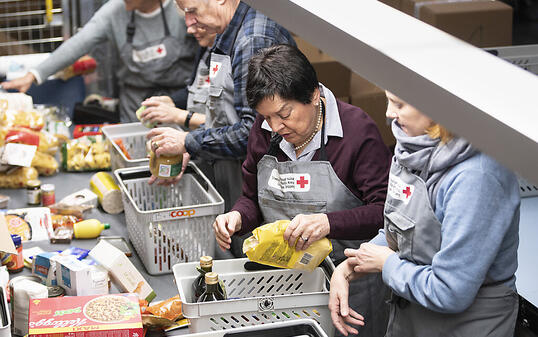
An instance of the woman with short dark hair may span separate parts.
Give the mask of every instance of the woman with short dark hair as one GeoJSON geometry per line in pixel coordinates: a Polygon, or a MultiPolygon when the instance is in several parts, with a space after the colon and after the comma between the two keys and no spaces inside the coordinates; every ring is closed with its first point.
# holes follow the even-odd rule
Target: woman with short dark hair
{"type": "MultiPolygon", "coordinates": [[[[331,239],[334,249],[330,256],[337,265],[346,258],[343,253],[345,247],[359,247],[360,243],[373,237],[382,226],[384,201],[386,196],[390,154],[383,142],[374,122],[361,109],[337,100],[329,89],[318,83],[316,73],[307,59],[297,48],[287,45],[277,45],[262,50],[250,60],[247,82],[247,97],[249,105],[259,113],[250,132],[246,159],[243,165],[243,195],[235,204],[231,212],[218,216],[214,224],[217,241],[221,249],[229,249],[232,235],[246,233],[263,224],[282,219],[291,219],[283,238],[291,245],[302,251],[325,236],[331,239]]],[[[386,306],[384,302],[385,289],[379,276],[371,275],[360,280],[352,285],[351,305],[365,317],[366,325],[360,329],[363,336],[383,336],[386,328],[386,306]]]]}

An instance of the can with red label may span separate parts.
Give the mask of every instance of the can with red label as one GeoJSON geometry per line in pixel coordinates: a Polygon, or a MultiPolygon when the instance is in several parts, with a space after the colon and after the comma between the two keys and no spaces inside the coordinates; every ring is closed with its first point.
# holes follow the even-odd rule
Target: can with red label
{"type": "Polygon", "coordinates": [[[55,203],[55,188],[54,184],[43,184],[41,187],[41,192],[42,204],[43,206],[47,206],[51,205],[55,203]]]}

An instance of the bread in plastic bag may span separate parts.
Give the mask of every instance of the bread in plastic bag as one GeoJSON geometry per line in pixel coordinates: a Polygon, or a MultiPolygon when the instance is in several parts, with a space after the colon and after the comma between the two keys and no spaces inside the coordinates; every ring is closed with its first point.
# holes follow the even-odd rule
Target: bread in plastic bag
{"type": "Polygon", "coordinates": [[[259,227],[252,231],[253,235],[245,240],[243,244],[243,251],[251,261],[276,267],[312,271],[329,255],[332,250],[332,245],[329,239],[326,238],[313,242],[306,250],[296,251],[295,246],[291,247],[284,239],[283,235],[290,222],[289,220],[280,220],[259,227]]]}

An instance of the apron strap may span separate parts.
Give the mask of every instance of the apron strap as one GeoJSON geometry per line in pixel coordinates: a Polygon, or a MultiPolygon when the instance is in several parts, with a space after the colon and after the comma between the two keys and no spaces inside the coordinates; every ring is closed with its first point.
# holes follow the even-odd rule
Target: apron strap
{"type": "Polygon", "coordinates": [[[159,1],[161,11],[161,15],[163,20],[165,35],[166,36],[170,36],[170,32],[169,27],[167,23],[166,17],[164,12],[163,3],[162,5],[162,0],[159,1]]]}
{"type": "Polygon", "coordinates": [[[131,18],[129,23],[127,26],[127,42],[130,44],[132,44],[136,28],[135,27],[135,14],[134,9],[131,13],[131,18]]]}
{"type": "Polygon", "coordinates": [[[277,152],[279,148],[279,145],[282,140],[282,136],[275,132],[272,132],[272,136],[271,136],[269,148],[267,152],[267,156],[268,155],[276,157],[277,156],[277,152]]]}
{"type": "MultiPolygon", "coordinates": [[[[232,63],[233,59],[233,55],[231,55],[239,32],[245,19],[247,12],[248,14],[248,8],[242,15],[242,16],[237,29],[234,34],[234,36],[232,44],[229,49],[228,53],[226,55],[230,57],[230,63],[232,63]]],[[[216,50],[216,42],[211,49],[210,54],[215,52],[216,50]]],[[[207,62],[208,67],[210,66],[209,61],[210,63],[210,58],[208,58],[208,64],[207,62]]]]}
{"type": "MultiPolygon", "coordinates": [[[[131,19],[128,25],[127,26],[127,43],[132,44],[136,29],[135,22],[135,12],[134,9],[131,13],[131,19]]],[[[162,0],[160,0],[159,3],[161,11],[161,16],[162,16],[165,35],[166,36],[170,36],[170,32],[169,27],[167,23],[166,18],[164,11],[163,5],[162,4],[162,0]]]]}
{"type": "Polygon", "coordinates": [[[320,103],[322,108],[322,115],[323,121],[321,133],[321,142],[319,160],[322,161],[328,161],[327,154],[326,155],[325,136],[325,127],[326,123],[325,119],[326,113],[324,101],[320,99],[320,103]]]}

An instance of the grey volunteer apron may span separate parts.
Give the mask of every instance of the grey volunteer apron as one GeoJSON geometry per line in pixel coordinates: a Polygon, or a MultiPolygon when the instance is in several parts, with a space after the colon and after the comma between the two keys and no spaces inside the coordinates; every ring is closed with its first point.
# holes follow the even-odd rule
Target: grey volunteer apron
{"type": "MultiPolygon", "coordinates": [[[[407,337],[454,336],[468,337],[491,336],[507,337],[513,336],[518,309],[518,301],[517,294],[501,282],[485,283],[480,289],[472,305],[462,313],[454,314],[444,314],[429,310],[417,303],[409,301],[392,293],[389,324],[386,337],[407,337]]],[[[389,190],[384,209],[386,237],[390,248],[396,251],[401,259],[405,259],[420,265],[431,265],[433,257],[441,248],[441,225],[433,211],[425,182],[426,169],[420,178],[406,168],[393,161],[389,181],[389,190]]]]}
{"type": "MultiPolygon", "coordinates": [[[[210,58],[209,73],[210,82],[206,113],[206,128],[217,128],[225,126],[230,126],[240,121],[239,117],[234,106],[234,86],[232,74],[231,57],[229,54],[219,54],[212,50],[210,58]]],[[[214,183],[217,190],[225,200],[225,211],[229,211],[241,194],[242,178],[241,166],[244,158],[237,159],[219,159],[212,162],[213,170],[212,174],[214,183]]],[[[247,12],[242,18],[239,26],[241,26],[247,12]]],[[[234,38],[234,44],[237,37],[238,29],[234,38]]],[[[233,44],[230,49],[230,54],[233,50],[233,44]]]]}
{"type": "Polygon", "coordinates": [[[210,55],[209,49],[206,50],[200,59],[200,61],[197,67],[196,76],[192,84],[188,86],[188,93],[186,110],[201,114],[209,116],[207,103],[208,99],[210,83],[209,74],[209,68],[206,62],[210,55]]]}
{"type": "MultiPolygon", "coordinates": [[[[270,150],[257,164],[258,202],[265,223],[286,219],[292,220],[298,214],[328,213],[362,206],[363,202],[352,193],[338,177],[327,158],[325,147],[325,123],[323,123],[321,134],[320,160],[307,162],[292,161],[278,162],[273,152],[277,149],[282,137],[274,136],[271,140],[270,150]]],[[[384,285],[380,273],[368,275],[350,283],[349,295],[349,305],[365,317],[365,327],[358,327],[360,337],[384,336],[387,324],[389,306],[385,303],[389,289],[384,285]]],[[[333,247],[333,251],[330,256],[335,264],[341,263],[345,258],[343,252],[345,248],[358,248],[363,241],[355,240],[331,240],[333,247]]]]}
{"type": "Polygon", "coordinates": [[[165,35],[163,38],[140,45],[133,45],[133,39],[135,32],[135,11],[131,15],[131,20],[127,28],[127,40],[120,53],[123,65],[120,65],[119,73],[120,85],[120,118],[122,122],[138,122],[135,113],[143,100],[154,95],[169,95],[183,86],[190,73],[185,69],[189,69],[191,59],[184,56],[193,52],[188,46],[181,44],[177,38],[171,36],[161,1],[160,5],[165,35]]]}

